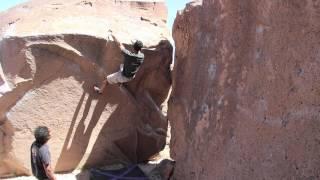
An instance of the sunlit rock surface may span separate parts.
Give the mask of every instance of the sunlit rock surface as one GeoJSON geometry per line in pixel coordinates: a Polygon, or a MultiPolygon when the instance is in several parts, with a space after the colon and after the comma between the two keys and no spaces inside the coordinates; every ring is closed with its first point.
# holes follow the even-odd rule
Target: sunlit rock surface
{"type": "Polygon", "coordinates": [[[51,130],[52,137],[49,143],[52,155],[53,167],[58,171],[69,171],[82,166],[95,166],[119,163],[134,163],[144,161],[161,150],[165,143],[167,127],[167,118],[162,114],[160,106],[167,96],[171,84],[170,71],[172,48],[168,40],[170,36],[165,24],[167,11],[163,1],[132,1],[94,0],[90,1],[72,0],[67,1],[57,0],[33,0],[1,13],[0,14],[1,39],[0,44],[0,161],[0,176],[24,174],[30,174],[30,155],[29,148],[34,139],[33,130],[40,125],[48,126],[51,130]],[[105,75],[118,71],[123,56],[109,34],[112,34],[128,47],[132,44],[130,40],[139,39],[145,43],[145,61],[135,79],[127,84],[127,89],[120,89],[117,85],[107,86],[103,95],[96,95],[92,89],[93,85],[101,82],[105,75]]]}
{"type": "Polygon", "coordinates": [[[174,175],[176,179],[205,180],[235,179],[239,180],[258,179],[319,179],[320,171],[319,167],[320,161],[320,56],[320,2],[309,0],[249,0],[245,1],[231,0],[202,0],[188,5],[186,9],[180,13],[175,21],[173,33],[176,46],[176,56],[173,77],[173,87],[169,105],[168,117],[172,124],[171,155],[176,161],[176,165],[174,175]]]}

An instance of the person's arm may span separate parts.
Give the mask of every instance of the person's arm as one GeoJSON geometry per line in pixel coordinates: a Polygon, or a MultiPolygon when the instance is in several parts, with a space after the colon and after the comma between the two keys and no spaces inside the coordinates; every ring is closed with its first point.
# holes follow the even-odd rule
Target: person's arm
{"type": "Polygon", "coordinates": [[[57,180],[55,176],[52,168],[50,164],[47,165],[43,164],[44,168],[46,173],[49,178],[49,180],[57,180]]]}
{"type": "Polygon", "coordinates": [[[51,163],[51,157],[48,147],[46,148],[44,148],[39,151],[42,163],[47,176],[49,177],[49,180],[56,180],[56,177],[54,175],[53,168],[52,170],[51,163]]]}
{"type": "Polygon", "coordinates": [[[113,35],[111,35],[114,41],[119,47],[122,52],[126,54],[127,54],[131,53],[126,49],[122,43],[120,43],[118,39],[113,35]]]}
{"type": "Polygon", "coordinates": [[[119,47],[122,52],[126,51],[126,49],[121,42],[119,47]]]}

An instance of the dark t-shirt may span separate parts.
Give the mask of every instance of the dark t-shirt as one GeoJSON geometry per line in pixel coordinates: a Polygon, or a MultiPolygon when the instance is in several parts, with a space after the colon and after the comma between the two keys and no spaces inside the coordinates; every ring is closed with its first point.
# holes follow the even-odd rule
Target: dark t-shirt
{"type": "Polygon", "coordinates": [[[45,166],[49,165],[51,161],[51,159],[48,145],[46,144],[45,144],[41,146],[35,142],[31,145],[31,162],[32,172],[34,176],[41,180],[44,179],[48,179],[48,177],[46,174],[44,167],[45,166]]]}
{"type": "Polygon", "coordinates": [[[136,73],[139,69],[140,65],[143,63],[144,59],[144,55],[143,53],[139,51],[136,55],[136,53],[133,53],[125,49],[122,50],[122,51],[124,55],[124,64],[122,73],[125,77],[132,78],[136,73]]]}

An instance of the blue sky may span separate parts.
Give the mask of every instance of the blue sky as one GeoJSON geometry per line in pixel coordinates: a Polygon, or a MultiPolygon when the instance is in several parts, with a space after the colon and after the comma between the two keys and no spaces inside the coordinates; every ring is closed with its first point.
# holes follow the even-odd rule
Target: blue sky
{"type": "MultiPolygon", "coordinates": [[[[190,1],[191,0],[166,0],[168,8],[168,27],[171,27],[173,23],[174,19],[176,15],[177,10],[179,10],[183,9],[186,3],[190,1]]],[[[8,9],[9,8],[14,6],[20,3],[28,1],[26,0],[0,0],[0,12],[8,9]]]]}
{"type": "Polygon", "coordinates": [[[0,0],[0,12],[8,9],[9,8],[14,6],[18,4],[27,1],[25,0],[0,0]]]}
{"type": "Polygon", "coordinates": [[[174,19],[176,15],[177,10],[180,10],[184,8],[186,3],[192,1],[190,0],[166,0],[168,11],[168,23],[167,23],[169,27],[171,27],[173,23],[174,19]]]}

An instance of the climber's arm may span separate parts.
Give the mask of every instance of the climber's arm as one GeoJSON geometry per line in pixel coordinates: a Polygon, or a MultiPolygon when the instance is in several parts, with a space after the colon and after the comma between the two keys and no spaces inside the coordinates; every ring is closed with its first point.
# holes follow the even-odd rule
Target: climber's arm
{"type": "Polygon", "coordinates": [[[120,44],[120,41],[113,35],[111,35],[114,41],[119,47],[121,51],[125,54],[130,54],[130,51],[127,50],[121,42],[120,44]]]}

